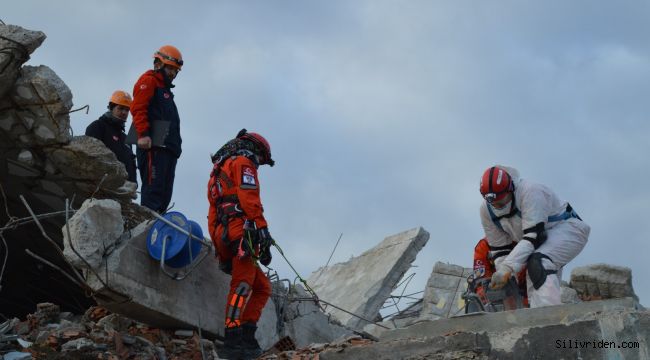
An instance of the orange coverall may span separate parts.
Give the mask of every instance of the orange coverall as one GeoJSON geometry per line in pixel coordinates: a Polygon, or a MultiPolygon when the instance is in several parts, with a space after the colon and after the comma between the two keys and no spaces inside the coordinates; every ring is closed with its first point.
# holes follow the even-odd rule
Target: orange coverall
{"type": "MultiPolygon", "coordinates": [[[[490,278],[495,271],[494,261],[490,256],[490,247],[486,238],[479,240],[479,241],[475,247],[473,265],[474,279],[485,278],[490,278]]],[[[525,306],[528,306],[528,299],[526,295],[526,268],[524,267],[516,276],[517,283],[523,291],[524,297],[523,301],[525,306]]],[[[477,289],[477,292],[481,292],[480,297],[486,289],[477,289]]]]}
{"type": "Polygon", "coordinates": [[[208,184],[208,198],[210,205],[208,217],[209,230],[212,240],[216,247],[219,260],[222,264],[232,262],[232,276],[229,293],[227,299],[225,323],[227,327],[234,327],[246,322],[256,323],[260,318],[262,310],[271,294],[271,287],[270,282],[255,260],[250,255],[242,257],[236,255],[243,235],[244,220],[251,220],[255,222],[257,228],[267,227],[267,223],[263,215],[263,208],[261,203],[256,164],[245,156],[235,156],[226,160],[218,171],[219,176],[215,176],[215,168],[208,184]],[[218,215],[226,210],[234,211],[238,209],[227,218],[227,233],[224,240],[224,225],[218,215]]]}

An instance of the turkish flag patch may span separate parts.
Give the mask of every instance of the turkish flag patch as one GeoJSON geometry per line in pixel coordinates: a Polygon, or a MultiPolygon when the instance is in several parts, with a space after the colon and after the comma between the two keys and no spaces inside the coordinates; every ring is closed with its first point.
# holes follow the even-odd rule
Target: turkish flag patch
{"type": "Polygon", "coordinates": [[[246,166],[245,165],[242,169],[242,185],[256,186],[256,176],[255,171],[253,168],[246,166]]]}

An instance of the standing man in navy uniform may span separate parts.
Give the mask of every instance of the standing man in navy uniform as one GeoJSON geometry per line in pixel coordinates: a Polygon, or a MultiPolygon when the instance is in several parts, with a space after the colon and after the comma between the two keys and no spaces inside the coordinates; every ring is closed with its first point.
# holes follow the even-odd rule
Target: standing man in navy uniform
{"type": "Polygon", "coordinates": [[[172,83],[183,65],[182,55],[178,49],[169,45],[160,48],[154,55],[154,69],[146,72],[137,80],[133,91],[134,97],[131,109],[134,124],[137,134],[137,146],[136,155],[142,183],[140,204],[160,213],[164,213],[167,209],[171,200],[177,160],[181,154],[180,118],[174,100],[174,96],[170,89],[174,87],[172,83]],[[153,130],[159,130],[166,129],[165,134],[153,134],[153,130]]]}

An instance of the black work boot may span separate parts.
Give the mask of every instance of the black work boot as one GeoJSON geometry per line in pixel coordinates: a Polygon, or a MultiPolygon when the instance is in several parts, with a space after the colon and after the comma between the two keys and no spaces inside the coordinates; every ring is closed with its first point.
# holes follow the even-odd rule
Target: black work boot
{"type": "Polygon", "coordinates": [[[242,327],[227,327],[224,331],[224,343],[223,347],[217,350],[219,358],[224,359],[241,359],[242,355],[242,327]]]}
{"type": "Polygon", "coordinates": [[[244,323],[241,325],[242,331],[242,354],[244,359],[254,359],[258,357],[262,354],[262,350],[259,345],[255,337],[255,333],[257,329],[256,323],[244,323]]]}

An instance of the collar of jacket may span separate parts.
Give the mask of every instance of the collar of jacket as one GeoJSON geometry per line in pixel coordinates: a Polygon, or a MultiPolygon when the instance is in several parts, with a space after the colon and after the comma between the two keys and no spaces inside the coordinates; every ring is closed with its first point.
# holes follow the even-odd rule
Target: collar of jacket
{"type": "Polygon", "coordinates": [[[115,117],[111,112],[112,111],[108,111],[102,115],[101,118],[102,120],[111,126],[121,129],[124,132],[125,128],[126,121],[115,117]]]}
{"type": "Polygon", "coordinates": [[[175,86],[172,82],[167,76],[163,68],[161,68],[157,70],[150,70],[159,82],[163,86],[169,89],[174,88],[175,86]]]}

